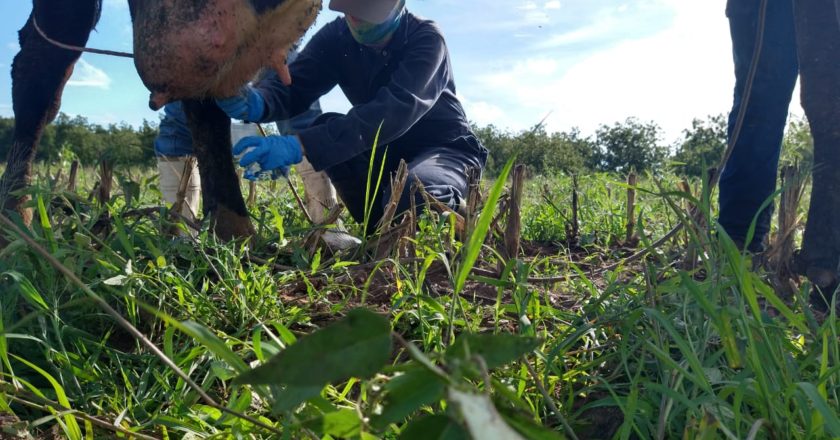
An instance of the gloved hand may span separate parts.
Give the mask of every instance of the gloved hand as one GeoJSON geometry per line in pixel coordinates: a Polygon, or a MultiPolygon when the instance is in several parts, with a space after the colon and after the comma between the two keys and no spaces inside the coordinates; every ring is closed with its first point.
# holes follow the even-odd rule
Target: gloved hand
{"type": "Polygon", "coordinates": [[[261,94],[252,87],[246,85],[240,89],[240,93],[235,96],[216,100],[217,105],[231,118],[250,122],[258,122],[262,119],[265,109],[265,102],[261,94]]]}
{"type": "Polygon", "coordinates": [[[262,173],[269,171],[274,172],[272,178],[288,174],[288,166],[300,163],[303,157],[302,146],[296,136],[269,136],[265,137],[249,136],[240,140],[233,148],[233,154],[238,159],[241,166],[246,168],[245,177],[250,180],[258,180],[262,173]]]}

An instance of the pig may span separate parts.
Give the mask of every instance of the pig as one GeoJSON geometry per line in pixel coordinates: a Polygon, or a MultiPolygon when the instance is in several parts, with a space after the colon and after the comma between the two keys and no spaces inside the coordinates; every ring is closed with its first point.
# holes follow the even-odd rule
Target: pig
{"type": "MultiPolygon", "coordinates": [[[[143,83],[151,92],[149,105],[154,111],[173,100],[182,100],[194,141],[195,151],[202,180],[205,215],[209,217],[212,230],[223,240],[246,237],[254,234],[231,157],[230,120],[216,105],[213,98],[232,96],[262,68],[273,68],[287,81],[291,81],[285,63],[286,53],[312,24],[321,8],[321,0],[128,0],[134,34],[134,62],[143,83]]],[[[46,125],[54,120],[59,110],[63,89],[81,52],[59,47],[46,40],[36,29],[36,24],[51,40],[78,47],[85,46],[91,31],[99,19],[102,0],[33,0],[32,12],[19,34],[20,49],[12,65],[12,92],[15,127],[6,169],[0,180],[0,210],[18,212],[26,224],[31,223],[32,213],[26,206],[28,197],[14,194],[30,184],[36,147],[46,125]]]]}

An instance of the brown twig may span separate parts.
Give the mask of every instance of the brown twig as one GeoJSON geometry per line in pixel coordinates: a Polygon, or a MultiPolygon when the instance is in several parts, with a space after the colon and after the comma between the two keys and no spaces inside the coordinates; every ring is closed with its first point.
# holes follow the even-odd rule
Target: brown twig
{"type": "Polygon", "coordinates": [[[190,156],[185,160],[180,178],[178,190],[176,194],[176,200],[171,210],[180,213],[182,212],[183,205],[185,201],[187,189],[191,180],[193,168],[197,159],[193,156],[190,156]]]}
{"type": "Polygon", "coordinates": [[[113,181],[113,164],[108,160],[106,159],[101,161],[100,166],[100,184],[97,193],[97,199],[101,206],[105,206],[110,200],[113,181]]]}
{"type": "Polygon", "coordinates": [[[636,223],[635,211],[636,195],[637,175],[634,170],[628,174],[627,181],[627,193],[626,216],[626,222],[625,243],[634,243],[636,223]]]}
{"type": "Polygon", "coordinates": [[[505,255],[508,260],[514,259],[519,256],[521,232],[521,207],[526,169],[525,165],[519,164],[514,167],[512,175],[512,180],[510,194],[510,201],[507,212],[507,220],[504,237],[505,249],[505,255]]]}
{"type": "Polygon", "coordinates": [[[71,164],[68,182],[67,190],[70,192],[75,192],[76,188],[78,174],[79,162],[78,160],[74,160],[71,164]]]}
{"type": "Polygon", "coordinates": [[[15,388],[5,387],[4,391],[9,399],[22,405],[48,412],[54,411],[80,418],[89,422],[94,425],[107,430],[124,434],[131,438],[136,438],[142,440],[159,440],[159,438],[132,431],[77,410],[63,406],[57,402],[52,401],[15,388]],[[19,394],[25,394],[27,397],[20,397],[19,394]]]}

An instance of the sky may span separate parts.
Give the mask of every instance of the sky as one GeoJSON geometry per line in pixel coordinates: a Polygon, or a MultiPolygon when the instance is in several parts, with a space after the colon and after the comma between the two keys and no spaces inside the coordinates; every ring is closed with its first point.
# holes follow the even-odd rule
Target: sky
{"type": "MultiPolygon", "coordinates": [[[[727,112],[731,104],[734,80],[728,24],[724,14],[725,0],[406,0],[411,12],[437,21],[445,35],[453,66],[457,90],[469,119],[482,126],[491,124],[513,132],[529,129],[544,119],[549,132],[579,128],[584,135],[591,135],[601,124],[611,124],[633,117],[659,124],[663,130],[663,142],[675,142],[694,119],[727,112]]],[[[137,126],[144,120],[158,121],[159,115],[147,108],[148,92],[143,86],[130,60],[84,53],[64,93],[61,110],[70,115],[83,115],[92,123],[107,124],[124,122],[137,126]]],[[[0,9],[0,116],[11,116],[11,61],[18,49],[16,30],[24,25],[32,2],[24,0],[1,0],[0,9]]],[[[89,42],[90,47],[127,51],[132,49],[132,32],[126,0],[104,0],[103,15],[89,42]]],[[[322,107],[327,111],[347,112],[349,105],[337,88],[322,99],[322,107]]],[[[325,8],[303,42],[318,28],[338,16],[325,8]]],[[[796,98],[791,108],[795,113],[799,104],[796,98]]]]}

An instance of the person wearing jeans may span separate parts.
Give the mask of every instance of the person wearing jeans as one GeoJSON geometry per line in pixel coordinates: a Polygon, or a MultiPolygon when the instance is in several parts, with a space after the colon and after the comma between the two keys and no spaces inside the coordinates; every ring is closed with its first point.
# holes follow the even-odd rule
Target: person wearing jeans
{"type": "MultiPolygon", "coordinates": [[[[754,252],[764,251],[763,243],[770,230],[772,203],[759,212],[760,208],[775,192],[779,158],[791,100],[798,73],[798,65],[792,5],[791,0],[769,0],[766,14],[764,35],[758,64],[747,106],[744,121],[730,158],[721,174],[719,201],[720,208],[719,223],[734,241],[754,252]],[[750,242],[746,243],[749,227],[756,218],[755,232],[750,242]]],[[[742,100],[754,54],[761,0],[728,0],[727,11],[730,25],[736,81],[733,106],[729,116],[728,133],[731,140],[739,112],[744,104],[742,100]]]]}
{"type": "MultiPolygon", "coordinates": [[[[764,251],[763,242],[769,232],[773,205],[768,200],[776,190],[777,168],[791,99],[800,68],[793,0],[766,0],[763,38],[748,103],[742,101],[755,53],[757,31],[760,24],[762,0],[728,0],[727,9],[732,40],[736,81],[733,106],[729,119],[728,133],[731,143],[739,113],[746,104],[744,121],[740,133],[735,141],[733,152],[721,175],[719,202],[720,206],[719,223],[735,242],[753,252],[764,251]],[[748,229],[755,218],[755,234],[748,242],[748,229]],[[765,202],[768,207],[760,209],[765,202]]],[[[813,285],[810,301],[813,309],[826,312],[838,287],[838,259],[836,254],[820,255],[806,255],[804,251],[799,260],[803,270],[813,285]]],[[[808,251],[808,241],[828,239],[834,231],[826,230],[826,225],[811,223],[821,216],[812,216],[806,228],[803,248],[808,251]]],[[[819,199],[811,201],[811,212],[831,202],[816,194],[827,189],[821,186],[813,195],[819,199]]],[[[815,152],[814,173],[824,173],[830,164],[820,161],[815,152]]],[[[826,14],[840,14],[840,7],[827,9],[826,14]]],[[[814,64],[814,60],[806,58],[803,62],[814,64]]]]}

